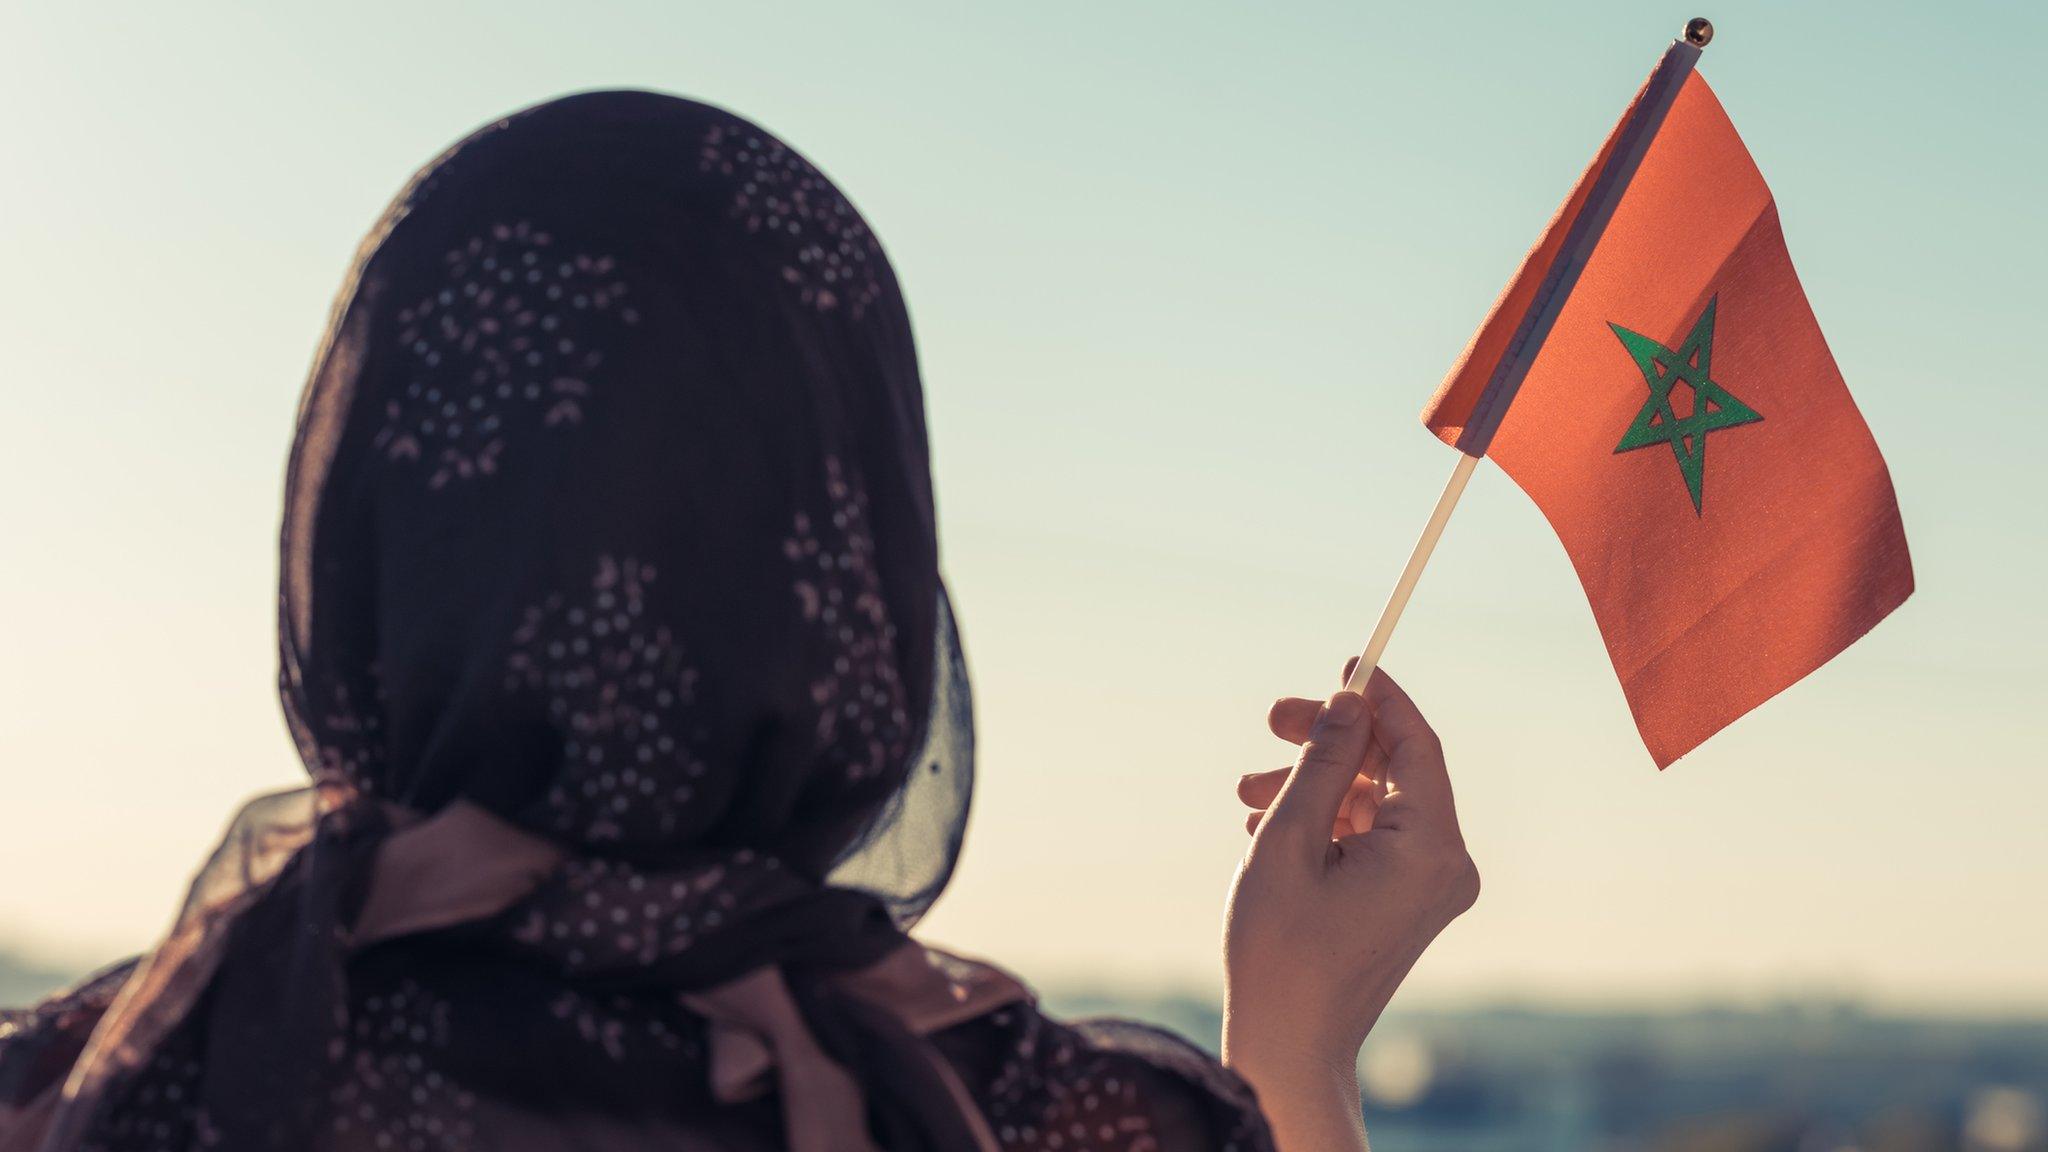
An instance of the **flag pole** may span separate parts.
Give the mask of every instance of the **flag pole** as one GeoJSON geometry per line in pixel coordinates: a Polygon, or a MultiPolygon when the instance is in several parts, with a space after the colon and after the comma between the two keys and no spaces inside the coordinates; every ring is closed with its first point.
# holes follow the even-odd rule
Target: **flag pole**
{"type": "Polygon", "coordinates": [[[1645,93],[1663,92],[1645,99],[1653,110],[1639,106],[1610,165],[1594,186],[1586,208],[1575,222],[1544,284],[1541,305],[1525,316],[1507,355],[1503,357],[1458,441],[1459,459],[1363,651],[1346,680],[1345,689],[1362,694],[1461,495],[1504,412],[1587,260],[1677,89],[1715,33],[1711,21],[1697,17],[1689,20],[1647,87],[1645,93]]]}
{"type": "Polygon", "coordinates": [[[1429,559],[1480,458],[1460,452],[1455,466],[1401,574],[1363,651],[1346,682],[1344,689],[1362,694],[1366,683],[1379,661],[1429,559]]]}

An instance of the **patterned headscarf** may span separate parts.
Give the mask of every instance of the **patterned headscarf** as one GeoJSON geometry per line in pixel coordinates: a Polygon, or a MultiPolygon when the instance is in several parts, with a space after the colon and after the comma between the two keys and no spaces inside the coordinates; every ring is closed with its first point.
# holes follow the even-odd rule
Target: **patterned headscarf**
{"type": "Polygon", "coordinates": [[[1240,1087],[1188,1092],[1213,1069],[1131,1056],[1043,1021],[1006,976],[911,945],[904,932],[944,886],[960,843],[973,768],[964,670],[940,583],[921,392],[908,316],[881,246],[845,197],[802,157],[753,124],[701,104],[644,93],[595,93],[547,103],[479,130],[416,176],[363,247],[304,395],[286,490],[280,607],[282,696],[314,787],[252,803],[201,877],[172,937],[130,977],[78,1063],[50,1134],[50,1149],[415,1150],[641,1146],[618,1133],[684,1133],[709,1148],[1158,1148],[1158,1101],[1206,1145],[1264,1140],[1240,1087]]]}

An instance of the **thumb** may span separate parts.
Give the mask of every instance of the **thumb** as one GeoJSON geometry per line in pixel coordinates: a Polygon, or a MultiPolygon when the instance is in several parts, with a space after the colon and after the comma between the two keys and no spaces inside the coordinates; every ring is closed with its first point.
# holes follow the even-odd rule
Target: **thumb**
{"type": "Polygon", "coordinates": [[[1331,828],[1356,777],[1364,765],[1371,743],[1372,721],[1363,696],[1341,689],[1326,702],[1302,748],[1300,759],[1268,811],[1266,823],[1270,833],[1300,841],[1319,850],[1328,843],[1331,828]]]}

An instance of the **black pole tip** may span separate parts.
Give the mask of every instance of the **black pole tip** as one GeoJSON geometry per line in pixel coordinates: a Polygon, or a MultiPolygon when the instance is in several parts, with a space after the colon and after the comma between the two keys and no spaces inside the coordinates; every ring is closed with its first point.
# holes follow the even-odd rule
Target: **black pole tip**
{"type": "Polygon", "coordinates": [[[1703,17],[1695,17],[1688,21],[1684,29],[1684,39],[1695,47],[1704,48],[1710,43],[1714,35],[1714,29],[1711,21],[1703,17]]]}

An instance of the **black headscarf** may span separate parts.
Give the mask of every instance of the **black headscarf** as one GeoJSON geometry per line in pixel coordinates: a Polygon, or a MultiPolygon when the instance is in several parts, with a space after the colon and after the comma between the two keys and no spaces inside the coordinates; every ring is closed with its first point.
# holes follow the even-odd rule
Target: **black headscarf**
{"type": "MultiPolygon", "coordinates": [[[[800,156],[752,125],[702,105],[649,94],[604,92],[552,102],[481,130],[418,176],[374,237],[306,396],[288,482],[282,553],[281,660],[286,711],[308,761],[374,795],[428,812],[461,796],[588,855],[656,866],[749,846],[818,881],[901,787],[923,738],[943,660],[933,510],[920,386],[907,314],[882,249],[852,206],[800,156]]],[[[949,759],[955,825],[926,861],[886,887],[904,916],[930,902],[951,864],[970,765],[949,759]]],[[[965,708],[937,718],[941,728],[965,727],[965,708]]]]}
{"type": "MultiPolygon", "coordinates": [[[[941,1038],[967,1098],[909,1054],[919,1041],[829,983],[890,953],[947,881],[961,840],[973,768],[964,670],[941,586],[920,383],[905,305],[879,243],[847,200],[802,157],[756,126],[715,108],[649,93],[614,92],[556,100],[483,128],[416,176],[363,247],[304,396],[288,478],[282,539],[281,678],[285,712],[316,787],[251,806],[199,881],[179,931],[129,986],[81,1064],[55,1137],[68,1149],[389,1147],[462,1152],[480,1139],[480,1101],[514,1102],[526,1117],[609,1115],[694,1123],[739,1147],[777,1131],[773,1108],[716,1102],[705,1084],[707,1024],[688,996],[766,968],[780,973],[820,1046],[861,1084],[875,1140],[886,1148],[964,1148],[973,1131],[1033,1148],[1059,1106],[1075,1110],[1067,1147],[1143,1147],[1132,1101],[1170,1081],[1131,1070],[1021,1005],[941,1038]],[[559,859],[515,904],[489,915],[358,949],[349,938],[392,834],[454,805],[478,809],[559,859]]],[[[1186,1113],[1251,1148],[1264,1137],[1239,1088],[1186,1113]]]]}

